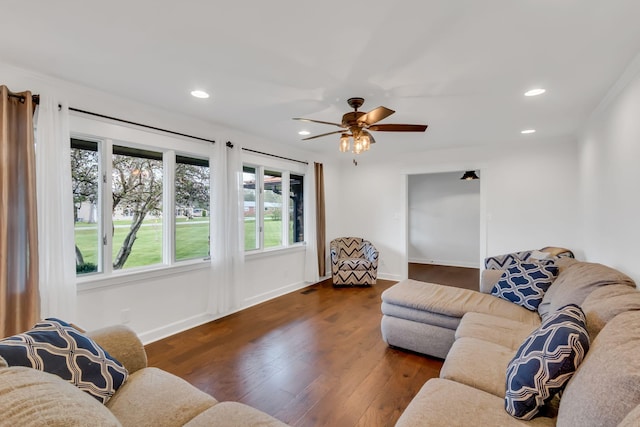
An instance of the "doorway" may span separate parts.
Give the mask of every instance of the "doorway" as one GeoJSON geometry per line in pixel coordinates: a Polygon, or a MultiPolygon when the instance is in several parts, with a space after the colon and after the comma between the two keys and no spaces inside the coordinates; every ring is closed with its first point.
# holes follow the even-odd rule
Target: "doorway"
{"type": "Polygon", "coordinates": [[[481,220],[480,197],[480,179],[461,180],[465,170],[451,172],[445,172],[408,175],[407,188],[408,199],[407,220],[407,237],[408,277],[417,280],[470,288],[478,290],[480,258],[480,230],[481,220]]]}

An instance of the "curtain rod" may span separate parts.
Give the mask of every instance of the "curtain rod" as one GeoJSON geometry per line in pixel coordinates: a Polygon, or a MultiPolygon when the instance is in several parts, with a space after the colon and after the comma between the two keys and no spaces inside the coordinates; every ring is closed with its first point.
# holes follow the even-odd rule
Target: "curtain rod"
{"type": "MultiPolygon", "coordinates": [[[[114,117],[88,111],[71,107],[68,108],[71,111],[111,120],[128,124],[176,135],[198,140],[213,143],[215,143],[215,140],[208,139],[174,131],[126,120],[114,117]]],[[[34,104],[39,106],[40,96],[36,94],[31,96],[34,104]]],[[[17,98],[24,102],[24,96],[11,93],[8,94],[11,97],[17,98]]]]}
{"type": "Polygon", "coordinates": [[[289,158],[281,156],[263,152],[246,148],[242,148],[242,150],[259,154],[272,157],[300,163],[307,165],[308,165],[308,162],[289,158]]]}

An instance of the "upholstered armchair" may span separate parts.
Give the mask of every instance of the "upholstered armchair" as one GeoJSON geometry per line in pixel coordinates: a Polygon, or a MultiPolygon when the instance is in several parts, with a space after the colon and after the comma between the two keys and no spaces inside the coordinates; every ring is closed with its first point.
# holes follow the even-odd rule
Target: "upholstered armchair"
{"type": "Polygon", "coordinates": [[[378,256],[378,251],[372,243],[359,237],[342,237],[331,240],[330,249],[333,286],[351,286],[358,285],[367,286],[375,284],[377,280],[378,256]]]}
{"type": "Polygon", "coordinates": [[[517,260],[524,261],[530,259],[534,259],[540,262],[544,263],[545,261],[552,262],[562,257],[567,257],[574,258],[573,252],[569,249],[557,247],[545,247],[538,250],[529,250],[494,256],[485,259],[485,269],[503,269],[512,264],[517,260]]]}

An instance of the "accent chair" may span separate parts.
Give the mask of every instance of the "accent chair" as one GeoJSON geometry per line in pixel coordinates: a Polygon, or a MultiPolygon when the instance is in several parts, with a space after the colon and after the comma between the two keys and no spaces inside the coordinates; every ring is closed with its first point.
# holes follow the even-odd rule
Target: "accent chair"
{"type": "Polygon", "coordinates": [[[340,237],[331,241],[330,246],[332,277],[333,286],[368,286],[376,284],[377,279],[378,257],[379,253],[375,246],[367,240],[357,237],[340,237]]]}

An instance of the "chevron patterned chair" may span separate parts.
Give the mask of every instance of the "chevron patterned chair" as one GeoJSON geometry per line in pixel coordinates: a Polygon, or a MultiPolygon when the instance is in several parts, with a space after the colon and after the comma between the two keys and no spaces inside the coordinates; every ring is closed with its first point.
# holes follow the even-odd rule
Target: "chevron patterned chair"
{"type": "Polygon", "coordinates": [[[342,237],[331,240],[330,247],[333,286],[368,286],[376,284],[377,279],[378,257],[378,251],[372,243],[359,237],[342,237]]]}

